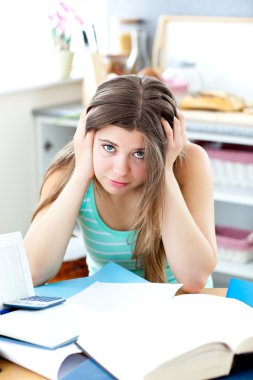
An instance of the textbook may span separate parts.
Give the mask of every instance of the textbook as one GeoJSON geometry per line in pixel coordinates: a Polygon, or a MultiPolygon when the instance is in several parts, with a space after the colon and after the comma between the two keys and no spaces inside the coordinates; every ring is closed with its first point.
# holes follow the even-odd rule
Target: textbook
{"type": "Polygon", "coordinates": [[[91,319],[86,315],[85,325],[89,325],[89,329],[83,327],[76,343],[82,348],[86,355],[90,356],[114,376],[122,380],[155,380],[160,379],[199,380],[208,379],[229,374],[237,359],[243,354],[253,352],[253,309],[242,302],[234,299],[202,294],[188,294],[174,297],[167,303],[158,302],[154,304],[145,303],[131,304],[113,311],[103,316],[99,315],[91,319]]]}

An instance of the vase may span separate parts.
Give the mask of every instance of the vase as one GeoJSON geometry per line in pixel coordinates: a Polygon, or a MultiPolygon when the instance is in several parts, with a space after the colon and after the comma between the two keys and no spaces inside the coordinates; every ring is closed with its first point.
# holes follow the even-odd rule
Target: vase
{"type": "Polygon", "coordinates": [[[68,79],[70,76],[72,67],[73,57],[74,56],[73,52],[72,52],[68,50],[61,50],[57,52],[56,57],[56,61],[57,75],[60,80],[68,79]]]}

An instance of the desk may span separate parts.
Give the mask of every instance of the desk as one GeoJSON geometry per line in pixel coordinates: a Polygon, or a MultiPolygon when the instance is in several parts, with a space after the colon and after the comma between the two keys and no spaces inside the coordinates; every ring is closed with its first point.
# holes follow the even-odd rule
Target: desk
{"type": "MultiPolygon", "coordinates": [[[[4,359],[0,358],[0,379],[3,380],[17,379],[36,380],[41,380],[46,379],[46,378],[33,372],[26,369],[20,366],[8,361],[4,359]]],[[[198,293],[207,294],[221,296],[226,296],[226,293],[227,289],[225,288],[212,288],[208,289],[203,289],[198,293]]],[[[183,292],[179,290],[177,294],[178,295],[182,294],[183,292]]]]}

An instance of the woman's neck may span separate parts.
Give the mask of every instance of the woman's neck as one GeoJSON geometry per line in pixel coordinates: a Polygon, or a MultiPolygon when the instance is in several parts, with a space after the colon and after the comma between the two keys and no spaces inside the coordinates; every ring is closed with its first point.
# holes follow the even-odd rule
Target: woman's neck
{"type": "Polygon", "coordinates": [[[103,191],[95,191],[95,198],[97,210],[103,222],[111,228],[117,230],[131,230],[137,217],[140,198],[140,191],[132,193],[128,193],[123,195],[113,195],[103,191]]]}

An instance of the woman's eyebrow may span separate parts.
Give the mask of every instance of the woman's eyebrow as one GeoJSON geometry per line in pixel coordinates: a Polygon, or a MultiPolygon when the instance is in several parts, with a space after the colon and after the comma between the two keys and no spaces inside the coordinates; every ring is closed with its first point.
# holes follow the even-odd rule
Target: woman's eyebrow
{"type": "Polygon", "coordinates": [[[109,140],[105,139],[103,139],[99,138],[98,140],[104,143],[106,143],[117,147],[119,146],[115,143],[109,140]]]}
{"type": "MultiPolygon", "coordinates": [[[[116,147],[119,147],[119,145],[109,140],[105,139],[103,139],[99,138],[98,140],[103,143],[105,143],[109,145],[112,145],[116,147]]],[[[143,147],[139,148],[133,148],[130,150],[137,151],[145,151],[145,148],[143,147]]]]}

